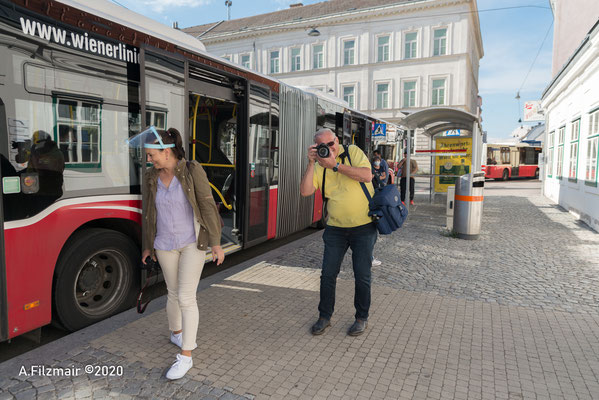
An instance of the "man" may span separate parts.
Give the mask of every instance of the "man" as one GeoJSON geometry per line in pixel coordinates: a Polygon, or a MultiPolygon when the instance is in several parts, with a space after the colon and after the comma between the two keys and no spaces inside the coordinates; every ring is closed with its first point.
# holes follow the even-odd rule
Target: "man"
{"type": "Polygon", "coordinates": [[[383,169],[388,180],[384,183],[391,183],[390,179],[388,163],[386,161],[382,156],[379,149],[377,149],[373,151],[373,160],[375,156],[376,157],[379,157],[381,162],[380,165],[383,169]]]}
{"type": "Polygon", "coordinates": [[[309,147],[308,152],[309,163],[301,182],[300,191],[302,196],[311,196],[317,189],[322,190],[324,173],[324,194],[327,200],[328,221],[323,236],[325,247],[322,267],[320,287],[319,320],[310,328],[313,335],[321,335],[329,325],[334,309],[336,281],[344,256],[348,248],[352,248],[352,259],[355,282],[354,306],[356,310],[355,321],[348,331],[348,335],[355,336],[362,334],[366,330],[371,297],[370,287],[371,281],[371,265],[374,245],[377,238],[376,226],[368,215],[369,208],[367,199],[359,183],[364,182],[369,193],[373,195],[371,166],[367,157],[357,146],[351,145],[348,149],[350,161],[334,133],[328,129],[322,129],[316,132],[314,140],[316,144],[309,147]],[[326,158],[317,157],[316,147],[321,144],[328,146],[331,154],[326,158]]]}
{"type": "MultiPolygon", "coordinates": [[[[403,204],[405,204],[406,190],[406,173],[407,169],[405,165],[407,158],[407,151],[404,151],[404,157],[399,163],[398,167],[398,171],[401,171],[400,189],[401,195],[401,200],[403,204]]],[[[417,172],[418,168],[417,162],[411,158],[410,163],[410,204],[414,205],[415,178],[414,180],[413,175],[417,172]]]]}

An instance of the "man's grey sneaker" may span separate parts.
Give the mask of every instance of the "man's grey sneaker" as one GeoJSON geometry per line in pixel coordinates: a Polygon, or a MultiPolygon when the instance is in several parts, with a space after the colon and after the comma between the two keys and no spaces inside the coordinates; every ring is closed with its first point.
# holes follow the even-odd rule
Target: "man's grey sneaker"
{"type": "Polygon", "coordinates": [[[372,261],[372,266],[374,267],[379,266],[383,263],[381,261],[376,258],[373,258],[372,261]]]}
{"type": "Polygon", "coordinates": [[[355,321],[350,328],[348,332],[348,335],[353,336],[358,336],[364,333],[364,332],[367,327],[367,322],[366,320],[362,320],[356,319],[355,321]]]}
{"type": "Polygon", "coordinates": [[[326,328],[330,326],[330,320],[323,318],[319,318],[317,322],[311,327],[311,333],[314,335],[319,335],[323,334],[326,329],[326,328]]]}

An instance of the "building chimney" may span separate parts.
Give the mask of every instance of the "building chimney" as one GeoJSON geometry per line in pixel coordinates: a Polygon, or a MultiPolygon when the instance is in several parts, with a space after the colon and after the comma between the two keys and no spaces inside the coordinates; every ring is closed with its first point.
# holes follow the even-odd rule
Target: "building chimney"
{"type": "Polygon", "coordinates": [[[178,24],[177,20],[176,22],[175,20],[172,24],[172,27],[175,29],[179,29],[178,24]]]}
{"type": "Polygon", "coordinates": [[[290,6],[290,8],[301,7],[303,6],[303,3],[293,3],[295,4],[290,4],[289,8],[290,6]]]}

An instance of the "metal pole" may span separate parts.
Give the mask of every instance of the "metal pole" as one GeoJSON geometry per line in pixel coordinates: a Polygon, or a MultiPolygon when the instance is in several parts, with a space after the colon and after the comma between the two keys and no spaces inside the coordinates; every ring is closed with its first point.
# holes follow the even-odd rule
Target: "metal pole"
{"type": "Polygon", "coordinates": [[[409,210],[410,188],[411,163],[411,142],[412,130],[407,130],[407,156],[405,164],[404,163],[404,168],[406,168],[406,196],[405,198],[407,203],[406,205],[409,210]]]}

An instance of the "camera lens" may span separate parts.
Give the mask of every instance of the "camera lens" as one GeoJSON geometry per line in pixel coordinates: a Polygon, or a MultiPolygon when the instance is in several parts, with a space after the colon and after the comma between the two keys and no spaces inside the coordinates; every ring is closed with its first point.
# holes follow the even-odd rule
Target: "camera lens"
{"type": "Polygon", "coordinates": [[[316,149],[318,157],[322,158],[326,158],[329,157],[330,153],[330,151],[328,147],[325,143],[322,143],[318,145],[316,149]]]}

